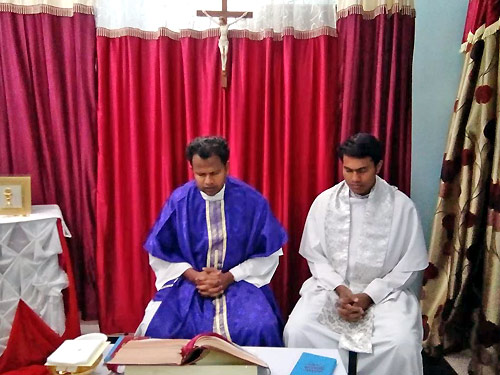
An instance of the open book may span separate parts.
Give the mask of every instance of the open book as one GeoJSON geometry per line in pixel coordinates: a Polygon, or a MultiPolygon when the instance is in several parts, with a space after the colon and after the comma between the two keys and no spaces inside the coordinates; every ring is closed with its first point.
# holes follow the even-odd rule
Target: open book
{"type": "Polygon", "coordinates": [[[197,336],[190,340],[184,339],[149,339],[131,340],[127,342],[120,347],[110,360],[106,361],[108,365],[130,365],[134,366],[143,365],[184,366],[182,365],[213,366],[246,365],[260,366],[267,369],[268,365],[262,360],[235,344],[228,341],[223,337],[214,333],[205,333],[197,336]]]}

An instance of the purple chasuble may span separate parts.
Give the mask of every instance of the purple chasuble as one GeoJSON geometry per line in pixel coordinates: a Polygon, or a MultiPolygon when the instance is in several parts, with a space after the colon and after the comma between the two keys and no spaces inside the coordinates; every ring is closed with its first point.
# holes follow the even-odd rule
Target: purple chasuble
{"type": "MultiPolygon", "coordinates": [[[[171,262],[186,262],[199,272],[204,267],[214,267],[226,272],[248,259],[269,256],[281,248],[287,239],[286,232],[273,215],[265,198],[253,188],[239,180],[228,176],[225,185],[224,199],[219,201],[205,201],[195,183],[191,181],[174,191],[166,204],[145,243],[146,250],[156,257],[171,262]]],[[[182,277],[167,282],[156,294],[154,300],[162,302],[147,329],[146,335],[158,338],[191,338],[202,332],[214,331],[223,335],[240,345],[257,346],[282,346],[282,322],[278,306],[268,285],[259,288],[245,281],[233,282],[221,297],[213,298],[204,297],[199,294],[194,284],[182,277]]]]}

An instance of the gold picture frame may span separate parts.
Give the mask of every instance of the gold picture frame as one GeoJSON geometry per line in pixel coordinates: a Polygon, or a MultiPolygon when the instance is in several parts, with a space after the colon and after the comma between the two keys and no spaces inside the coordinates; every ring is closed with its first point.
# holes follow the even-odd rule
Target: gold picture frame
{"type": "Polygon", "coordinates": [[[21,215],[28,216],[31,212],[31,176],[0,176],[0,215],[21,215]]]}

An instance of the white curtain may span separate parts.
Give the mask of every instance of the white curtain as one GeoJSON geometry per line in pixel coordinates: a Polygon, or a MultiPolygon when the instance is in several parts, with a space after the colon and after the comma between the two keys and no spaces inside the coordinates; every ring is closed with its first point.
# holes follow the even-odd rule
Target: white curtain
{"type": "Polygon", "coordinates": [[[60,16],[65,16],[69,17],[73,16],[74,12],[89,14],[93,13],[94,0],[0,0],[0,12],[9,12],[21,14],[32,14],[45,13],[60,16]]]}
{"type": "MultiPolygon", "coordinates": [[[[178,33],[182,30],[188,30],[201,31],[209,29],[218,29],[217,20],[211,20],[207,17],[196,17],[197,10],[213,11],[221,10],[221,0],[199,0],[183,1],[161,0],[96,0],[96,27],[111,30],[118,30],[127,28],[151,32],[156,32],[161,29],[167,29],[172,32],[178,33]]],[[[253,18],[241,19],[230,27],[231,30],[246,30],[250,32],[261,33],[272,31],[274,33],[282,33],[291,28],[301,31],[309,31],[324,28],[335,29],[336,19],[336,6],[337,0],[291,0],[287,1],[265,0],[228,0],[228,11],[253,11],[253,18]]],[[[235,18],[229,18],[228,23],[232,22],[235,18]]]]}

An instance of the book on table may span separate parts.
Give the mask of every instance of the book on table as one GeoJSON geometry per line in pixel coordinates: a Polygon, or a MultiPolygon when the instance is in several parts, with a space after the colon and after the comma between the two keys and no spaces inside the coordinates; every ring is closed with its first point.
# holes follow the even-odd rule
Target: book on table
{"type": "Polygon", "coordinates": [[[313,354],[311,353],[303,352],[300,357],[296,364],[292,370],[291,375],[332,375],[337,363],[336,359],[313,354]]]}
{"type": "Polygon", "coordinates": [[[99,333],[93,333],[80,336],[74,339],[64,341],[47,359],[45,365],[52,374],[76,374],[89,372],[98,365],[102,358],[102,354],[109,344],[106,335],[99,333]]]}
{"type": "Polygon", "coordinates": [[[171,375],[180,374],[189,375],[202,373],[208,375],[257,375],[270,373],[269,367],[264,361],[221,336],[213,333],[203,333],[190,340],[186,339],[144,339],[130,340],[118,347],[105,361],[107,365],[125,365],[125,375],[171,375]]]}

